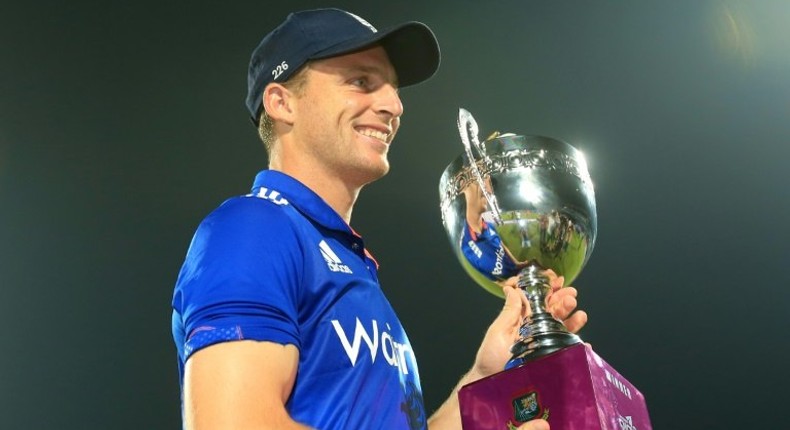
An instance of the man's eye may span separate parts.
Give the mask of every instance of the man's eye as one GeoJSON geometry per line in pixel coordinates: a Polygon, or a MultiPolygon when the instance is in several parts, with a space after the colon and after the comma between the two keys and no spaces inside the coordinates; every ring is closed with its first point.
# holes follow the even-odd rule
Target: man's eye
{"type": "Polygon", "coordinates": [[[360,87],[367,87],[368,85],[368,80],[365,78],[357,78],[352,81],[352,85],[360,87]]]}

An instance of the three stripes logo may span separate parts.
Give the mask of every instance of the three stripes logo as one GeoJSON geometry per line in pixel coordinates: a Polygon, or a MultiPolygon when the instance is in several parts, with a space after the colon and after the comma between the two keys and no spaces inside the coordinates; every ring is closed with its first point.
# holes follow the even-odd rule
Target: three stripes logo
{"type": "Polygon", "coordinates": [[[347,265],[343,264],[339,257],[334,253],[323,239],[319,244],[319,248],[322,255],[326,262],[329,269],[333,272],[340,272],[349,274],[353,273],[347,265]]]}

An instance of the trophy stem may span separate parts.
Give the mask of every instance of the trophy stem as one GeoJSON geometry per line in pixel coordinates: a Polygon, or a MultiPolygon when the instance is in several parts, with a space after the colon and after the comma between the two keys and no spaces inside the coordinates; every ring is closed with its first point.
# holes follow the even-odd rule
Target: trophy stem
{"type": "Polygon", "coordinates": [[[519,331],[520,339],[511,347],[512,359],[506,364],[507,369],[519,366],[524,363],[560,350],[576,344],[581,343],[581,339],[576,335],[568,331],[566,327],[546,310],[546,299],[551,289],[548,277],[543,274],[543,269],[535,263],[531,263],[519,272],[517,285],[526,295],[531,307],[531,315],[526,317],[519,331]]]}

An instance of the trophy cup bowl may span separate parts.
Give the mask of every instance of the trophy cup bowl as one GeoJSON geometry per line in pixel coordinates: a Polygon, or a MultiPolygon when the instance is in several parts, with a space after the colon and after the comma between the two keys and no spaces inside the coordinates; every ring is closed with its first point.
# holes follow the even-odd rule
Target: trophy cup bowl
{"type": "Polygon", "coordinates": [[[459,126],[467,151],[458,156],[445,170],[440,181],[441,208],[443,223],[455,253],[465,271],[481,286],[495,295],[503,296],[501,283],[514,276],[518,277],[518,285],[529,298],[532,315],[522,328],[522,337],[513,347],[510,368],[524,359],[537,357],[580,342],[578,337],[570,333],[545,310],[545,301],[551,287],[545,271],[549,269],[569,283],[577,277],[588,260],[595,243],[597,220],[594,191],[583,154],[569,144],[549,137],[506,134],[492,137],[477,144],[476,125],[470,114],[462,109],[459,126]]]}
{"type": "Polygon", "coordinates": [[[652,429],[643,395],[546,310],[546,298],[551,290],[549,270],[563,277],[567,285],[580,274],[594,247],[597,230],[597,218],[594,191],[583,154],[570,145],[554,138],[497,133],[479,143],[476,121],[468,111],[460,109],[458,125],[465,150],[443,172],[439,188],[443,223],[453,250],[464,269],[475,282],[493,294],[503,297],[503,284],[513,277],[529,301],[531,312],[520,327],[519,338],[511,348],[512,357],[503,371],[466,385],[459,392],[463,427],[467,430],[514,429],[520,423],[537,418],[549,419],[561,429],[647,430],[652,429]]]}

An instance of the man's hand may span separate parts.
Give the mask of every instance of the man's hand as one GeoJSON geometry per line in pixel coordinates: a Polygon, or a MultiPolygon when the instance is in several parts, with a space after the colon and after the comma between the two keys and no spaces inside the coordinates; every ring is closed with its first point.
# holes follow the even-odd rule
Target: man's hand
{"type": "Polygon", "coordinates": [[[578,333],[585,325],[588,317],[585,311],[581,310],[574,311],[577,305],[577,299],[578,291],[572,286],[563,287],[564,283],[564,277],[558,276],[551,270],[543,272],[550,278],[551,291],[547,298],[547,310],[557,319],[563,322],[567,329],[573,333],[578,333]]]}
{"type": "MultiPolygon", "coordinates": [[[[501,283],[505,297],[505,304],[499,315],[489,327],[479,349],[472,369],[460,381],[449,397],[430,419],[428,423],[431,430],[448,429],[456,429],[461,426],[460,407],[458,401],[458,390],[464,385],[501,371],[511,357],[510,348],[519,338],[519,329],[523,321],[531,312],[528,300],[523,292],[515,287],[517,279],[513,277],[501,283]]],[[[551,290],[547,298],[546,308],[556,318],[564,323],[569,330],[576,333],[587,323],[587,314],[583,311],[575,311],[577,304],[577,290],[572,287],[563,287],[564,278],[556,276],[551,270],[545,272],[550,281],[551,290]]],[[[544,420],[533,420],[519,426],[518,430],[549,430],[549,423],[544,420]]]]}
{"type": "MultiPolygon", "coordinates": [[[[511,358],[510,347],[519,337],[518,331],[523,321],[531,312],[528,300],[524,294],[515,287],[517,278],[513,277],[502,283],[505,296],[505,304],[501,312],[489,328],[478,351],[474,366],[468,376],[474,380],[485,377],[503,370],[506,363],[511,358]]],[[[578,332],[587,322],[587,313],[580,310],[576,311],[578,291],[572,287],[563,287],[565,277],[557,276],[551,269],[544,272],[550,280],[551,290],[547,298],[547,310],[556,318],[564,323],[568,330],[574,333],[578,332]]]]}

